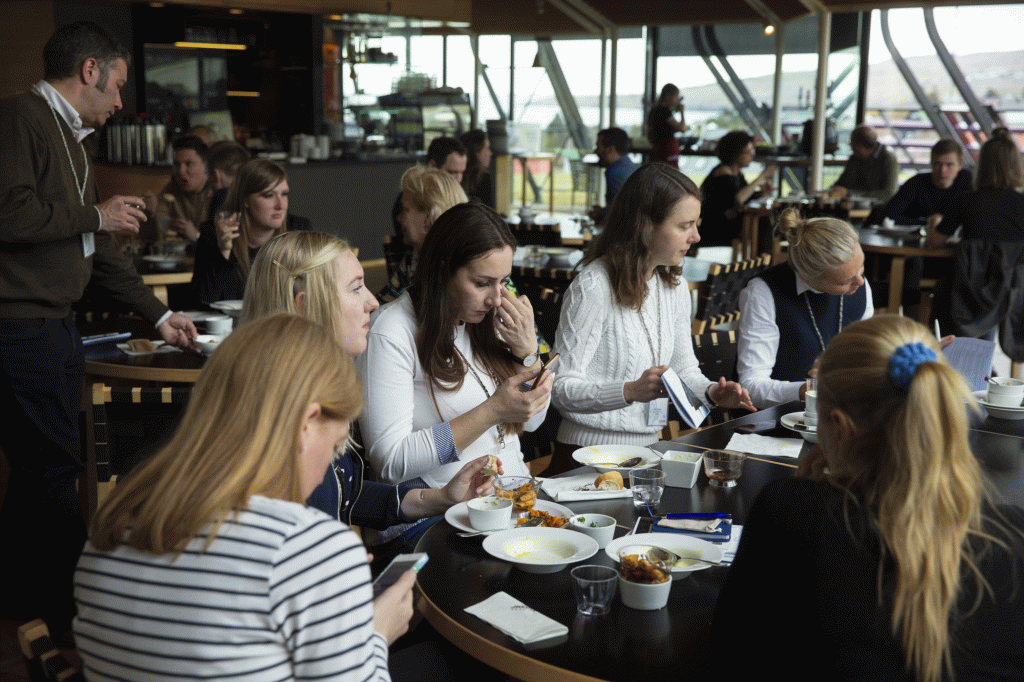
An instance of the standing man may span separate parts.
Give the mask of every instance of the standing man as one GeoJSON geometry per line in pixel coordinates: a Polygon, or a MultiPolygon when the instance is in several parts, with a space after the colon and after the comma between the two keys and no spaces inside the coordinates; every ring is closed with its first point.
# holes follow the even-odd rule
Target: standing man
{"type": "Polygon", "coordinates": [[[0,544],[8,555],[4,563],[8,589],[0,607],[5,618],[48,617],[52,632],[65,632],[73,614],[72,573],[86,535],[75,482],[83,470],[78,422],[84,371],[82,344],[71,309],[88,284],[106,289],[116,300],[129,304],[154,325],[168,343],[192,347],[196,332],[190,320],[169,310],[156,299],[112,241],[113,234],[137,233],[144,216],[141,197],[115,196],[100,203],[94,173],[81,141],[122,107],[119,90],[127,81],[129,53],[101,28],[89,22],[77,22],[56,31],[44,47],[44,79],[29,92],[0,101],[0,135],[6,150],[0,161],[0,409],[5,425],[0,431],[0,445],[11,466],[10,480],[0,515],[0,544]]]}
{"type": "Polygon", "coordinates": [[[883,145],[879,143],[875,129],[869,126],[863,125],[855,128],[851,133],[850,143],[852,152],[840,177],[827,193],[829,197],[843,199],[852,194],[887,201],[896,193],[899,171],[898,163],[894,155],[883,145]]]}
{"type": "Polygon", "coordinates": [[[606,190],[605,195],[605,207],[594,205],[588,214],[597,223],[603,222],[607,212],[623,183],[639,167],[627,156],[630,145],[630,138],[624,130],[614,127],[598,131],[594,153],[598,156],[598,164],[605,169],[606,190]]]}
{"type": "Polygon", "coordinates": [[[449,137],[438,137],[433,140],[428,147],[426,164],[428,168],[443,170],[453,177],[460,185],[467,166],[467,151],[465,146],[457,139],[449,137]]]}

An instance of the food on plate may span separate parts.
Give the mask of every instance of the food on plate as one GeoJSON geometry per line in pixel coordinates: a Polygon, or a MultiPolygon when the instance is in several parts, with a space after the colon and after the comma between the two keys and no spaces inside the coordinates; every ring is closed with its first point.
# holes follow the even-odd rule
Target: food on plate
{"type": "Polygon", "coordinates": [[[537,497],[534,487],[532,483],[526,483],[519,487],[511,490],[500,489],[496,487],[495,492],[497,496],[508,498],[513,501],[513,506],[515,511],[529,511],[534,507],[537,497]]]}
{"type": "Polygon", "coordinates": [[[498,461],[496,455],[488,455],[486,465],[481,469],[481,473],[486,476],[498,476],[497,465],[498,461]]]}
{"type": "Polygon", "coordinates": [[[567,518],[555,516],[545,512],[534,509],[530,509],[529,516],[517,520],[517,525],[521,525],[533,518],[543,518],[543,522],[538,525],[546,527],[559,528],[565,525],[568,520],[567,518]]]}
{"type": "Polygon", "coordinates": [[[623,476],[618,471],[610,471],[597,477],[594,484],[596,489],[601,490],[612,490],[610,491],[621,490],[624,488],[623,476]]]}
{"type": "Polygon", "coordinates": [[[623,579],[636,583],[651,584],[658,584],[666,582],[669,578],[668,572],[643,558],[638,554],[621,556],[620,574],[623,579]]]}
{"type": "Polygon", "coordinates": [[[150,340],[146,339],[132,339],[127,342],[129,350],[140,353],[147,352],[153,352],[155,348],[150,340]]]}
{"type": "Polygon", "coordinates": [[[639,465],[643,463],[644,459],[641,457],[633,457],[620,462],[618,466],[622,468],[631,468],[639,465]]]}

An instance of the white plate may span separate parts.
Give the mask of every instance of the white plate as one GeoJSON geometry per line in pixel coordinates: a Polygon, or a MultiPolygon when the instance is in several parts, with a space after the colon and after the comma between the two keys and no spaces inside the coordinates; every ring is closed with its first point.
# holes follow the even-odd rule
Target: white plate
{"type": "Polygon", "coordinates": [[[497,559],[512,562],[525,572],[532,573],[553,573],[564,569],[568,564],[578,562],[589,558],[598,552],[598,542],[592,538],[579,532],[563,528],[530,527],[497,532],[485,538],[483,542],[483,549],[497,559]]]}
{"type": "Polygon", "coordinates": [[[242,308],[243,301],[239,299],[235,299],[233,300],[225,300],[211,303],[210,307],[236,318],[240,316],[242,308]]]}
{"type": "MultiPolygon", "coordinates": [[[[466,532],[479,532],[469,524],[468,502],[463,502],[448,508],[445,513],[445,520],[456,528],[466,532]]],[[[551,501],[537,499],[534,508],[554,516],[562,517],[567,519],[573,515],[572,511],[566,507],[551,501]]],[[[516,522],[515,511],[509,526],[509,530],[516,528],[516,522]]],[[[480,535],[504,532],[499,530],[482,532],[480,535]]]]}
{"type": "MultiPolygon", "coordinates": [[[[616,562],[619,562],[619,551],[624,548],[635,545],[640,546],[657,546],[674,552],[684,557],[697,557],[719,563],[723,557],[723,551],[722,547],[709,542],[682,534],[667,533],[643,533],[623,536],[614,540],[606,546],[605,551],[608,556],[616,562]]],[[[708,568],[709,564],[698,561],[692,561],[679,564],[672,568],[672,573],[678,575],[708,568]]]]}
{"type": "Polygon", "coordinates": [[[805,413],[801,411],[787,414],[781,417],[780,421],[783,427],[800,434],[803,438],[809,442],[814,443],[818,442],[817,430],[816,426],[809,426],[803,423],[805,413]]]}
{"type": "Polygon", "coordinates": [[[580,447],[573,454],[573,459],[582,465],[590,466],[603,473],[617,471],[625,477],[628,476],[629,471],[650,468],[657,465],[661,458],[647,447],[614,444],[580,447]],[[620,462],[634,457],[641,457],[644,461],[640,464],[631,468],[623,468],[616,465],[620,462]]]}
{"type": "Polygon", "coordinates": [[[1024,419],[1024,406],[1020,407],[1010,407],[995,405],[990,403],[986,400],[987,396],[987,390],[973,392],[974,396],[991,417],[1008,420],[1020,420],[1024,419]]]}
{"type": "Polygon", "coordinates": [[[895,225],[891,227],[879,226],[874,226],[874,229],[881,234],[896,236],[907,236],[918,235],[922,226],[914,225],[895,225]]]}

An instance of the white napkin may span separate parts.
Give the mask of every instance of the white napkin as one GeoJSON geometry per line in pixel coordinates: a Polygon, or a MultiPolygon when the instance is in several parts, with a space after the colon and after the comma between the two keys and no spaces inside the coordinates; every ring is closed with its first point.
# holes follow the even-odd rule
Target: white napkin
{"type": "Polygon", "coordinates": [[[743,530],[743,526],[734,524],[732,530],[729,542],[721,543],[723,551],[723,555],[722,564],[731,564],[735,557],[743,530]]]}
{"type": "Polygon", "coordinates": [[[130,350],[127,343],[118,343],[116,347],[129,356],[134,356],[159,353],[178,352],[180,350],[167,344],[163,341],[153,341],[154,350],[146,352],[138,352],[130,350]]]}
{"type": "Polygon", "coordinates": [[[466,612],[476,616],[511,637],[524,644],[537,642],[568,634],[568,627],[532,609],[504,592],[498,592],[487,599],[465,609],[466,612]]]}
{"type": "Polygon", "coordinates": [[[783,438],[751,434],[733,434],[725,449],[757,455],[780,456],[798,458],[804,441],[800,439],[783,438]]]}
{"type": "Polygon", "coordinates": [[[717,532],[718,526],[723,523],[724,519],[658,519],[658,527],[664,527],[682,530],[704,532],[706,533],[717,532]]]}
{"type": "Polygon", "coordinates": [[[594,481],[597,477],[596,472],[569,477],[540,479],[542,488],[548,495],[559,502],[598,500],[617,498],[628,498],[632,495],[628,489],[613,491],[594,489],[594,481]],[[585,486],[590,486],[585,490],[575,490],[585,486]]]}

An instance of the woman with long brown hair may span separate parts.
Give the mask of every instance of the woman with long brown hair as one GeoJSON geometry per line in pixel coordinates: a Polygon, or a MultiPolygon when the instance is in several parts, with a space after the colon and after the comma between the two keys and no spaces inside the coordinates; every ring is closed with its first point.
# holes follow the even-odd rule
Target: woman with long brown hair
{"type": "Polygon", "coordinates": [[[398,483],[420,477],[430,487],[442,487],[460,468],[463,462],[487,454],[499,456],[508,475],[529,475],[519,448],[518,433],[538,427],[546,412],[551,384],[551,377],[543,379],[537,388],[525,392],[520,386],[539,372],[532,307],[527,299],[512,294],[503,286],[511,271],[515,240],[503,219],[481,203],[456,204],[438,218],[426,235],[412,285],[399,299],[383,307],[371,325],[367,351],[356,361],[364,381],[367,409],[359,421],[369,461],[385,482],[398,483]]]}
{"type": "Polygon", "coordinates": [[[917,680],[1020,679],[1024,664],[1024,544],[1024,512],[1019,507],[995,505],[987,494],[982,470],[969,445],[968,418],[975,403],[964,378],[947,364],[934,337],[925,327],[903,316],[878,316],[850,325],[832,340],[825,352],[818,377],[819,447],[804,456],[798,478],[783,478],[766,485],[750,510],[734,565],[719,598],[712,627],[743,643],[744,658],[730,662],[730,673],[741,679],[778,667],[793,679],[917,680]]]}
{"type": "Polygon", "coordinates": [[[473,129],[460,136],[460,140],[467,150],[467,167],[463,176],[462,185],[468,197],[478,199],[491,208],[495,208],[495,193],[494,182],[489,170],[490,165],[493,155],[489,139],[485,131],[478,129],[473,129]]]}
{"type": "Polygon", "coordinates": [[[192,284],[197,299],[204,304],[225,300],[242,299],[251,264],[261,247],[276,235],[289,231],[310,231],[311,227],[309,220],[288,213],[289,189],[285,170],[274,162],[264,159],[252,159],[239,169],[215,222],[214,228],[205,230],[197,242],[194,274],[192,284]]]}

